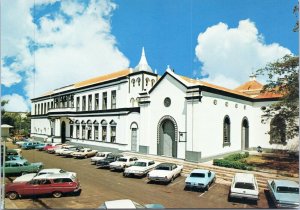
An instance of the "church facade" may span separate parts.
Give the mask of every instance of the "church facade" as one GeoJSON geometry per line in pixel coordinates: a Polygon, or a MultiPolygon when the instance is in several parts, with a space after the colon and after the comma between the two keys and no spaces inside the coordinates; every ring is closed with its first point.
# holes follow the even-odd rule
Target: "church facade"
{"type": "Polygon", "coordinates": [[[51,91],[39,97],[32,99],[31,136],[37,139],[43,139],[50,142],[64,142],[69,141],[73,143],[93,146],[97,146],[103,150],[112,151],[127,151],[166,156],[198,162],[234,152],[252,149],[258,146],[264,148],[287,149],[295,146],[296,142],[285,139],[272,138],[268,133],[272,126],[272,121],[268,122],[262,121],[261,115],[266,107],[280,99],[280,95],[260,93],[263,86],[252,75],[248,82],[233,90],[185,77],[177,74],[168,67],[162,77],[153,72],[148,63],[143,49],[139,64],[135,67],[90,79],[51,91]]]}

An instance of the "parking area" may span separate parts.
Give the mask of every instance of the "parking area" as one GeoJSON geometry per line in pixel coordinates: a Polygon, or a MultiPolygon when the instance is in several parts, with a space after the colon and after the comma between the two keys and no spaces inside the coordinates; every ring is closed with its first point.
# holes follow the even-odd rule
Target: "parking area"
{"type": "MultiPolygon", "coordinates": [[[[82,192],[80,196],[65,196],[61,198],[43,197],[34,198],[30,197],[11,201],[6,198],[6,208],[28,208],[32,209],[41,208],[97,208],[105,201],[119,199],[130,199],[142,204],[159,203],[163,205],[167,208],[270,208],[264,192],[260,192],[260,199],[257,205],[243,202],[227,202],[229,186],[216,183],[211,186],[209,191],[201,192],[184,191],[184,183],[185,177],[179,177],[173,182],[167,185],[149,183],[147,178],[124,178],[121,172],[112,172],[106,169],[96,169],[95,165],[91,165],[90,159],[80,159],[66,158],[44,152],[32,150],[25,150],[22,155],[31,162],[43,162],[46,168],[61,168],[68,171],[76,172],[82,188],[82,192]]],[[[7,177],[5,181],[9,182],[16,177],[7,177]]]]}

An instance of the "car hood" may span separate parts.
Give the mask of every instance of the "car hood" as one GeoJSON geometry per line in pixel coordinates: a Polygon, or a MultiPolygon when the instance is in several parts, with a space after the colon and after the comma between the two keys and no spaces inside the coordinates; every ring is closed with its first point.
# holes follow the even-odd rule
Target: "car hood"
{"type": "Polygon", "coordinates": [[[150,172],[149,171],[149,176],[154,176],[152,177],[160,176],[164,176],[162,177],[167,176],[171,174],[171,171],[163,170],[154,170],[150,172]]]}
{"type": "Polygon", "coordinates": [[[201,184],[205,184],[209,181],[208,180],[204,178],[194,177],[187,177],[185,181],[186,182],[197,183],[201,184]]]}
{"type": "Polygon", "coordinates": [[[26,182],[32,180],[32,178],[36,176],[37,173],[28,173],[30,174],[26,174],[16,178],[17,179],[13,180],[13,183],[22,182],[26,182]]]}
{"type": "Polygon", "coordinates": [[[126,162],[122,162],[116,161],[111,163],[110,164],[110,165],[117,166],[126,164],[126,162]]]}
{"type": "Polygon", "coordinates": [[[132,166],[126,169],[127,170],[138,171],[142,171],[146,169],[146,167],[136,166],[132,166]]]}
{"type": "Polygon", "coordinates": [[[144,205],[146,208],[159,209],[164,209],[165,207],[163,205],[159,204],[146,204],[144,205]]]}
{"type": "Polygon", "coordinates": [[[276,200],[279,200],[280,203],[299,203],[299,194],[289,193],[277,193],[276,196],[276,200]]]}

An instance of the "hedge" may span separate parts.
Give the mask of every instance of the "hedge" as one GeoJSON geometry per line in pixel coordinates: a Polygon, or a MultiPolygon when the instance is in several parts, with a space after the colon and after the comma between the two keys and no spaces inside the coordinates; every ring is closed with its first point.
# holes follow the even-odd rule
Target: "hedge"
{"type": "Polygon", "coordinates": [[[249,152],[245,152],[244,154],[240,153],[237,153],[229,155],[223,158],[226,160],[235,161],[249,157],[249,152]]]}
{"type": "Polygon", "coordinates": [[[213,161],[213,165],[225,167],[230,168],[232,168],[246,170],[253,170],[253,167],[250,166],[244,163],[238,161],[234,161],[225,159],[214,159],[213,161]]]}

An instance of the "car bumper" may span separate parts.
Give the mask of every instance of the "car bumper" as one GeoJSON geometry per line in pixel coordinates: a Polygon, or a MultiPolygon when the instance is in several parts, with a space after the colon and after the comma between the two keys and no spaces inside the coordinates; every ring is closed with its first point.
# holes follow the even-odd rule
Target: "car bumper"
{"type": "Polygon", "coordinates": [[[244,199],[256,201],[259,199],[258,196],[259,195],[244,194],[231,192],[229,196],[231,198],[244,199]]]}
{"type": "Polygon", "coordinates": [[[166,178],[160,177],[148,177],[149,182],[150,181],[161,182],[169,182],[170,180],[166,178]]]}
{"type": "Polygon", "coordinates": [[[122,166],[110,166],[110,169],[113,170],[124,170],[124,167],[122,166]]]}
{"type": "Polygon", "coordinates": [[[84,158],[86,156],[82,155],[71,155],[75,158],[84,158]]]}
{"type": "Polygon", "coordinates": [[[127,176],[134,176],[141,177],[145,175],[145,173],[143,172],[124,172],[124,175],[127,176]]]}
{"type": "Polygon", "coordinates": [[[185,187],[191,189],[205,189],[206,186],[202,184],[201,185],[195,184],[186,184],[185,187]]]}

